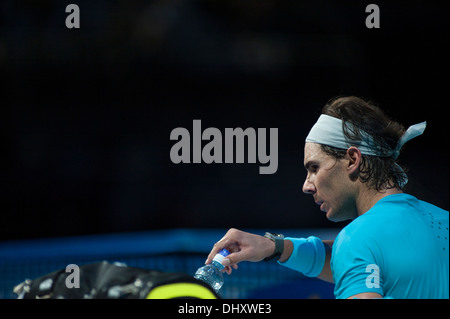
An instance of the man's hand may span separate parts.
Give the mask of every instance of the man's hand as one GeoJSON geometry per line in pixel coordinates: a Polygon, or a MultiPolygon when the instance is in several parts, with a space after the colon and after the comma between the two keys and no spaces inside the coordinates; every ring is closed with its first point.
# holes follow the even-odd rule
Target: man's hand
{"type": "Polygon", "coordinates": [[[215,255],[221,250],[225,248],[231,252],[223,261],[222,263],[225,267],[225,271],[230,275],[232,271],[232,268],[237,269],[237,264],[242,261],[246,261],[257,262],[262,260],[266,257],[272,255],[275,249],[275,243],[271,240],[263,236],[253,234],[245,232],[232,228],[227,232],[223,238],[216,243],[207,258],[205,264],[211,263],[215,255]]]}

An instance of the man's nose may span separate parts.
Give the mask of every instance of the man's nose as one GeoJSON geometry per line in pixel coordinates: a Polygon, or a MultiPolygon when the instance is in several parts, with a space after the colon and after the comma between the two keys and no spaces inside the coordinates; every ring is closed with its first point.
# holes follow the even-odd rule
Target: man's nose
{"type": "Polygon", "coordinates": [[[304,183],[303,185],[303,189],[302,189],[305,194],[314,194],[316,191],[315,185],[307,178],[304,183]]]}

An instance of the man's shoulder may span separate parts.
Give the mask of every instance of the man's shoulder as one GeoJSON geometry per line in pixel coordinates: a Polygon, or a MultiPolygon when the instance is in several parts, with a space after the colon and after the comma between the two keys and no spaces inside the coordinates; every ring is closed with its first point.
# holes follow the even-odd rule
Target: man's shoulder
{"type": "Polygon", "coordinates": [[[355,219],[341,230],[336,239],[337,243],[353,248],[359,246],[365,248],[374,245],[383,246],[385,243],[400,237],[405,233],[410,233],[412,228],[417,233],[421,233],[421,230],[428,231],[429,227],[429,222],[433,221],[443,228],[448,227],[448,212],[434,205],[417,199],[413,195],[401,194],[387,196],[378,202],[368,211],[355,219]]]}

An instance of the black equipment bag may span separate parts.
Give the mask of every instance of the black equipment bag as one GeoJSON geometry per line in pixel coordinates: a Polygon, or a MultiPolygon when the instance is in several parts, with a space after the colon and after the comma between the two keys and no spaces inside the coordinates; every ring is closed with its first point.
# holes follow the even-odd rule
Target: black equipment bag
{"type": "Polygon", "coordinates": [[[185,273],[173,272],[167,272],[131,267],[118,263],[111,263],[104,261],[79,266],[73,265],[76,269],[61,269],[32,280],[28,279],[15,287],[14,291],[20,299],[173,299],[177,298],[200,299],[216,299],[221,298],[209,285],[185,273]]]}

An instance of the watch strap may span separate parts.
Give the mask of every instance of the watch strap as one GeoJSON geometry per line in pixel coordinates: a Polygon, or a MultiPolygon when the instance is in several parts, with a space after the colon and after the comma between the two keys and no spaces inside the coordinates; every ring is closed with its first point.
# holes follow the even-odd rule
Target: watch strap
{"type": "Polygon", "coordinates": [[[280,258],[284,250],[284,236],[281,234],[277,234],[266,232],[265,236],[263,237],[266,237],[274,241],[275,245],[275,249],[273,254],[265,258],[264,257],[264,261],[278,261],[280,258]]]}

